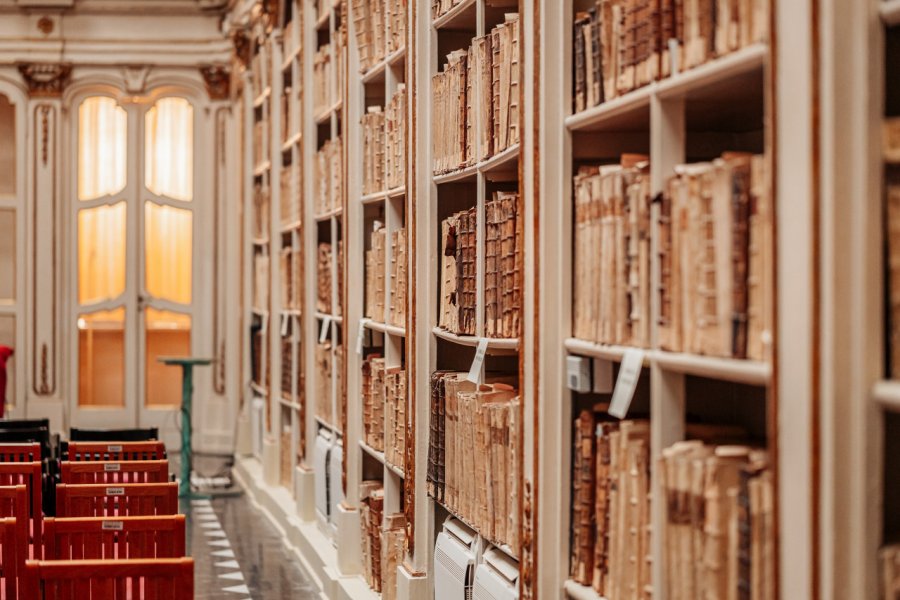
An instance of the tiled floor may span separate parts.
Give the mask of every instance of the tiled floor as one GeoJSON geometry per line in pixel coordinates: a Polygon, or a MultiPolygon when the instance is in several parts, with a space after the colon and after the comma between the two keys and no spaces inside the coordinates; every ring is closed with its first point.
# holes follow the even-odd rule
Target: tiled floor
{"type": "Polygon", "coordinates": [[[318,597],[312,585],[307,581],[291,556],[285,551],[278,533],[261,513],[243,496],[192,502],[181,509],[188,517],[187,547],[190,554],[195,560],[195,598],[199,600],[243,599],[264,600],[311,600],[318,597]]]}

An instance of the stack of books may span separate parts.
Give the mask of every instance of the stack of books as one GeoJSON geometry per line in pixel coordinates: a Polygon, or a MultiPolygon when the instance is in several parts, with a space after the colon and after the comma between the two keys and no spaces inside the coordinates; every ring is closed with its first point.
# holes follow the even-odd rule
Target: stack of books
{"type": "Polygon", "coordinates": [[[624,155],[620,164],[595,167],[581,167],[574,179],[575,209],[575,224],[573,266],[573,334],[578,338],[598,343],[647,347],[650,342],[650,180],[648,158],[641,155],[624,155]]]}
{"type": "Polygon", "coordinates": [[[513,549],[518,548],[518,489],[520,466],[518,458],[520,406],[520,399],[515,389],[507,383],[497,380],[481,385],[467,381],[467,373],[435,372],[431,381],[431,424],[429,441],[428,488],[431,496],[479,532],[486,540],[498,545],[504,544],[513,549]]]}
{"type": "Polygon", "coordinates": [[[330,243],[324,242],[320,242],[318,246],[317,267],[317,297],[316,310],[321,313],[331,314],[332,306],[332,297],[333,293],[332,282],[332,247],[330,243]]]}
{"type": "Polygon", "coordinates": [[[385,146],[384,150],[385,162],[385,176],[387,188],[394,189],[406,184],[407,144],[407,99],[406,88],[404,84],[400,84],[397,91],[392,97],[386,108],[385,123],[385,146]]]}
{"type": "Polygon", "coordinates": [[[365,251],[365,307],[364,316],[382,324],[385,319],[386,287],[385,283],[386,269],[386,230],[380,222],[376,221],[370,240],[370,248],[365,251]]]}
{"type": "Polygon", "coordinates": [[[385,359],[377,354],[371,354],[362,362],[362,404],[364,439],[365,443],[374,450],[384,453],[385,447],[385,422],[384,418],[385,404],[385,378],[386,372],[385,359]]]}
{"type": "Polygon", "coordinates": [[[361,120],[363,136],[363,194],[370,194],[383,191],[385,187],[385,114],[379,106],[373,106],[368,108],[366,113],[361,120]]]}
{"type": "Polygon", "coordinates": [[[473,208],[454,214],[443,221],[441,233],[442,255],[439,326],[452,333],[463,335],[476,335],[476,302],[477,208],[473,208]]]}
{"type": "Polygon", "coordinates": [[[360,519],[364,576],[369,586],[376,592],[382,592],[382,547],[381,538],[384,509],[384,491],[381,481],[364,481],[360,486],[360,519]]]}
{"type": "Polygon", "coordinates": [[[406,386],[407,382],[405,370],[401,367],[387,368],[385,374],[384,413],[386,418],[385,431],[385,456],[387,463],[396,467],[403,467],[406,448],[406,386]]]}
{"type": "Polygon", "coordinates": [[[315,194],[314,203],[316,215],[323,215],[342,207],[343,181],[343,172],[342,168],[343,154],[342,138],[338,137],[326,141],[316,154],[315,161],[315,194]]]}
{"type": "Polygon", "coordinates": [[[406,47],[408,13],[407,4],[407,0],[387,0],[388,5],[387,8],[388,30],[387,35],[387,55],[406,47]]]}
{"type": "Polygon", "coordinates": [[[389,324],[398,327],[405,328],[408,302],[408,249],[407,232],[405,228],[394,230],[391,237],[390,299],[391,297],[389,324]]]}
{"type": "Polygon", "coordinates": [[[519,196],[517,192],[495,192],[493,198],[485,204],[486,223],[485,228],[485,280],[484,284],[486,336],[496,338],[517,338],[520,334],[521,274],[520,256],[521,246],[521,224],[518,218],[519,196]]]}
{"type": "Polygon", "coordinates": [[[383,60],[386,54],[385,0],[352,0],[353,19],[359,55],[360,71],[364,73],[383,60]]]}

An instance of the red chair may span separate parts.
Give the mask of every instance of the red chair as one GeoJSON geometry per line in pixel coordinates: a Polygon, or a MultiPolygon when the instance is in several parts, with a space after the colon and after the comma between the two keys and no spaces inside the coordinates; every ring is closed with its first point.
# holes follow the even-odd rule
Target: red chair
{"type": "Polygon", "coordinates": [[[0,585],[0,598],[11,600],[17,598],[17,585],[18,577],[24,566],[24,560],[20,560],[16,518],[1,518],[0,523],[0,575],[2,575],[2,585],[0,585]]]}
{"type": "Polygon", "coordinates": [[[166,452],[164,442],[69,442],[66,456],[64,458],[69,461],[124,461],[147,460],[161,460],[166,459],[166,452]]]}
{"type": "Polygon", "coordinates": [[[166,516],[105,518],[46,518],[44,524],[45,560],[168,558],[179,558],[186,555],[185,531],[185,515],[166,516]]]}
{"type": "Polygon", "coordinates": [[[172,559],[96,560],[52,561],[27,561],[25,569],[25,576],[22,580],[23,599],[33,600],[193,600],[194,594],[193,560],[189,558],[172,559]]]}
{"type": "Polygon", "coordinates": [[[86,461],[78,462],[64,461],[60,463],[60,481],[65,484],[114,484],[137,483],[164,483],[169,481],[168,461],[164,460],[142,461],[121,462],[107,461],[86,461]]]}
{"type": "Polygon", "coordinates": [[[35,558],[41,558],[42,524],[43,517],[42,508],[42,477],[41,462],[33,462],[9,463],[0,463],[0,486],[15,486],[24,485],[27,491],[29,508],[21,514],[30,518],[30,536],[28,536],[33,545],[32,554],[35,558]]]}
{"type": "Polygon", "coordinates": [[[94,484],[58,485],[56,490],[57,500],[57,517],[113,517],[136,516],[173,515],[178,513],[178,492],[176,483],[153,483],[149,484],[120,484],[111,486],[94,484]]]}
{"type": "Polygon", "coordinates": [[[27,442],[25,443],[0,443],[0,463],[42,462],[41,444],[34,442],[27,442]]]}
{"type": "Polygon", "coordinates": [[[30,558],[28,539],[28,528],[29,520],[23,516],[28,514],[28,492],[25,484],[16,486],[0,486],[0,518],[16,518],[16,554],[19,565],[24,566],[24,561],[30,558]]]}

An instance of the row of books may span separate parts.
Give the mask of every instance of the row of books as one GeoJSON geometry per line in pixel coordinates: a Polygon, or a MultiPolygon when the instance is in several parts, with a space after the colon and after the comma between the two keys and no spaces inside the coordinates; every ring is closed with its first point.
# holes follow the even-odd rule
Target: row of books
{"type": "Polygon", "coordinates": [[[264,119],[256,119],[253,124],[253,163],[256,168],[268,160],[269,154],[267,146],[267,138],[266,134],[269,124],[268,120],[264,119]]]}
{"type": "Polygon", "coordinates": [[[458,50],[449,54],[443,70],[435,75],[432,80],[434,173],[440,174],[466,167],[506,150],[519,143],[519,78],[520,30],[518,13],[506,14],[505,20],[486,35],[474,39],[468,50],[458,50]]]}
{"type": "Polygon", "coordinates": [[[360,487],[361,504],[360,511],[363,570],[366,581],[371,588],[382,595],[382,600],[393,600],[397,597],[396,580],[396,571],[404,559],[406,535],[406,521],[404,513],[384,514],[384,491],[381,481],[364,481],[360,487]]]}
{"type": "Polygon", "coordinates": [[[301,205],[300,198],[302,197],[301,192],[293,193],[292,181],[296,173],[297,180],[297,190],[302,190],[302,172],[299,168],[295,169],[291,163],[284,166],[280,172],[280,199],[281,211],[280,216],[282,225],[286,226],[295,224],[300,222],[301,218],[301,205]]]}
{"type": "Polygon", "coordinates": [[[647,347],[650,342],[650,180],[648,158],[641,155],[624,155],[620,164],[595,167],[582,166],[574,178],[575,220],[573,266],[573,334],[578,338],[604,344],[614,344],[647,347]]]}
{"type": "Polygon", "coordinates": [[[397,91],[391,99],[385,112],[378,106],[369,107],[361,122],[363,133],[363,194],[373,194],[405,185],[406,173],[406,132],[407,110],[405,85],[400,84],[397,91]]]}
{"type": "Polygon", "coordinates": [[[774,277],[773,254],[773,207],[766,156],[743,153],[726,153],[714,161],[680,166],[669,180],[661,203],[658,235],[661,267],[659,342],[664,350],[759,360],[765,359],[773,326],[774,277]]]}
{"type": "Polygon", "coordinates": [[[290,310],[300,310],[302,306],[303,284],[301,276],[302,260],[302,250],[287,247],[282,249],[280,256],[281,300],[281,305],[283,309],[290,310]]]}
{"type": "MultiPolygon", "coordinates": [[[[519,196],[517,192],[495,192],[492,199],[485,203],[485,253],[484,298],[485,336],[495,338],[515,338],[521,334],[521,224],[519,217],[519,196]]],[[[441,304],[439,312],[439,327],[459,335],[476,335],[477,212],[475,207],[450,216],[442,222],[441,304]]]]}
{"type": "Polygon", "coordinates": [[[652,596],[650,564],[650,423],[641,420],[603,421],[598,408],[582,411],[575,421],[574,428],[571,578],[582,585],[591,586],[599,595],[611,598],[644,598],[652,596]]]}
{"type": "Polygon", "coordinates": [[[406,373],[402,367],[387,367],[385,358],[378,354],[369,354],[362,363],[361,387],[364,439],[367,445],[379,452],[384,452],[392,465],[402,465],[405,449],[405,417],[406,391],[406,373]]]}
{"type": "Polygon", "coordinates": [[[465,0],[431,0],[431,10],[432,18],[435,19],[447,13],[456,6],[462,3],[465,0]]]}
{"type": "Polygon", "coordinates": [[[294,341],[289,337],[281,337],[281,383],[280,387],[282,398],[292,402],[293,394],[292,383],[294,366],[293,355],[293,351],[294,341]]]}
{"type": "Polygon", "coordinates": [[[252,219],[253,227],[253,236],[257,239],[267,239],[269,236],[270,224],[270,195],[268,186],[261,182],[254,182],[252,219]]]}
{"type": "Polygon", "coordinates": [[[451,512],[461,518],[492,543],[518,548],[519,448],[520,400],[515,389],[508,382],[508,378],[495,378],[485,385],[468,382],[466,373],[438,371],[431,376],[431,412],[427,479],[429,494],[451,512]]]}
{"type": "Polygon", "coordinates": [[[666,449],[659,464],[667,509],[664,556],[667,597],[676,600],[688,600],[704,595],[708,598],[748,598],[771,600],[776,599],[776,558],[773,477],[766,452],[742,445],[711,445],[698,441],[685,441],[666,449]]]}
{"type": "Polygon", "coordinates": [[[272,38],[267,36],[265,40],[257,49],[251,59],[252,87],[254,99],[260,97],[268,86],[270,86],[273,65],[272,60],[272,38]]]}
{"type": "Polygon", "coordinates": [[[360,71],[365,73],[380,62],[389,54],[405,45],[406,2],[401,0],[353,0],[352,9],[358,49],[359,53],[360,71]]]}
{"type": "Polygon", "coordinates": [[[386,323],[399,327],[405,327],[408,296],[408,254],[406,228],[401,228],[391,233],[390,310],[386,309],[387,302],[386,289],[387,266],[386,261],[386,228],[376,220],[370,240],[370,249],[365,251],[365,317],[380,323],[386,323]]]}
{"type": "Polygon", "coordinates": [[[342,33],[336,30],[330,42],[318,47],[313,59],[313,113],[317,116],[321,116],[340,102],[345,79],[342,55],[345,50],[342,33]]]}
{"type": "Polygon", "coordinates": [[[768,0],[695,0],[597,0],[589,10],[576,12],[573,32],[574,94],[574,111],[579,112],[681,71],[695,67],[712,59],[764,40],[768,29],[768,0]]]}
{"type": "Polygon", "coordinates": [[[332,301],[334,296],[334,292],[332,276],[333,253],[332,244],[328,242],[320,242],[318,245],[317,262],[317,294],[316,311],[322,313],[331,314],[332,310],[332,301]]]}
{"type": "Polygon", "coordinates": [[[270,283],[270,259],[268,254],[259,250],[255,250],[253,257],[254,262],[252,307],[258,311],[267,312],[269,309],[270,299],[269,295],[270,283]]]}
{"type": "Polygon", "coordinates": [[[886,314],[887,324],[887,337],[885,341],[888,351],[888,361],[889,377],[900,378],[900,118],[887,118],[883,125],[883,156],[885,164],[885,227],[883,232],[886,246],[886,279],[886,299],[888,303],[886,314]]]}
{"type": "Polygon", "coordinates": [[[316,215],[322,215],[341,208],[343,203],[343,147],[341,137],[328,139],[317,152],[315,159],[315,187],[314,206],[316,215]]]}
{"type": "Polygon", "coordinates": [[[335,428],[341,428],[343,423],[343,404],[340,400],[342,385],[342,371],[343,357],[341,345],[335,345],[331,338],[323,342],[317,342],[315,349],[315,413],[318,418],[335,428]],[[333,404],[332,382],[336,387],[338,400],[333,404]]]}
{"type": "Polygon", "coordinates": [[[291,115],[294,98],[292,94],[293,88],[287,84],[283,90],[280,100],[281,110],[280,114],[281,118],[280,138],[282,143],[286,143],[294,133],[291,115]]]}

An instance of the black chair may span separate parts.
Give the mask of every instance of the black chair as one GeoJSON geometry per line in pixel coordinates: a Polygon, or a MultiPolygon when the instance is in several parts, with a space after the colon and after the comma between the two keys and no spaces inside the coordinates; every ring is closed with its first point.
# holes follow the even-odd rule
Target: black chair
{"type": "Polygon", "coordinates": [[[31,428],[17,427],[6,429],[2,428],[8,423],[22,423],[14,421],[0,421],[0,443],[26,443],[31,442],[41,444],[41,454],[43,487],[42,499],[44,514],[52,517],[55,513],[55,488],[57,477],[58,464],[56,460],[59,436],[51,434],[48,427],[35,427],[31,428]]]}
{"type": "Polygon", "coordinates": [[[158,428],[152,427],[150,428],[116,429],[114,430],[95,430],[75,428],[71,428],[69,439],[73,441],[96,442],[114,442],[118,441],[127,442],[150,441],[159,440],[158,428]]]}
{"type": "Polygon", "coordinates": [[[0,419],[0,429],[38,429],[43,428],[49,431],[50,427],[49,419],[43,418],[45,419],[0,419]]]}

